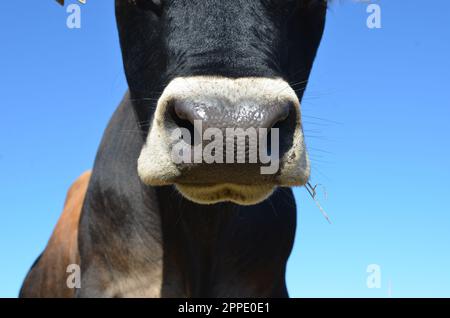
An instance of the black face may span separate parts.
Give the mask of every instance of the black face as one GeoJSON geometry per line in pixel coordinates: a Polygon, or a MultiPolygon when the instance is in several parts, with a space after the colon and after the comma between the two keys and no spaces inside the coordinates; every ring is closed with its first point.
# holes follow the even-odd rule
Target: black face
{"type": "MultiPolygon", "coordinates": [[[[138,161],[138,170],[141,180],[148,185],[175,185],[184,196],[198,203],[211,204],[217,202],[230,201],[242,204],[254,204],[267,198],[277,186],[305,185],[309,177],[309,164],[302,131],[300,103],[324,27],[326,4],[323,0],[116,0],[116,13],[124,64],[132,101],[146,140],[138,161]],[[280,132],[270,151],[273,156],[274,170],[267,176],[260,168],[262,161],[234,164],[219,162],[176,162],[171,157],[173,146],[169,138],[176,129],[184,129],[201,136],[208,127],[226,133],[228,128],[254,129],[258,131],[275,128],[280,132]],[[195,127],[195,122],[201,120],[203,127],[195,127]]],[[[251,147],[244,140],[245,148],[242,153],[232,152],[229,158],[244,158],[251,147]]],[[[213,137],[226,141],[224,134],[213,137]]]]}
{"type": "Polygon", "coordinates": [[[173,78],[183,76],[210,75],[234,78],[243,77],[280,77],[292,84],[300,100],[301,99],[322,34],[324,26],[326,7],[326,1],[318,0],[116,0],[116,13],[125,70],[131,94],[135,98],[155,98],[173,78]]]}

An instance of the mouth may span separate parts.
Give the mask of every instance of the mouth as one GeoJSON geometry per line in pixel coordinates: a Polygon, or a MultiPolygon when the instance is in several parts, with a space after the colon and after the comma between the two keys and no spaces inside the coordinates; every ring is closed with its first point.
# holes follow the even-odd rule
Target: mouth
{"type": "Polygon", "coordinates": [[[269,197],[275,189],[275,186],[271,185],[245,185],[228,183],[230,184],[212,184],[208,185],[202,184],[203,185],[191,184],[175,184],[176,189],[186,198],[196,203],[203,204],[214,204],[222,202],[230,202],[242,205],[252,205],[260,203],[269,197]]]}

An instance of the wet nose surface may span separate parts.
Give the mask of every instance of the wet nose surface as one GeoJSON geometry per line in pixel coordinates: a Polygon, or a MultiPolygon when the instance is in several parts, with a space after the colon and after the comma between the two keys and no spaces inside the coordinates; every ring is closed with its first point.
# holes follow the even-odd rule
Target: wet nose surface
{"type": "MultiPolygon", "coordinates": [[[[263,153],[268,155],[275,154],[273,160],[278,160],[292,145],[292,140],[297,123],[295,106],[292,102],[275,98],[254,100],[250,98],[241,99],[233,102],[223,96],[196,96],[187,98],[179,98],[171,100],[168,107],[169,117],[175,123],[175,127],[187,129],[191,135],[191,146],[202,144],[205,150],[212,139],[207,138],[201,139],[207,129],[219,129],[222,133],[223,143],[222,154],[220,163],[214,163],[194,162],[194,151],[190,152],[191,163],[179,163],[178,168],[183,172],[182,177],[183,182],[200,183],[206,183],[221,170],[220,176],[216,178],[225,183],[239,183],[241,179],[248,180],[252,176],[258,175],[262,164],[259,149],[263,147],[263,153]],[[278,128],[277,140],[272,139],[272,133],[271,128],[278,128]],[[234,135],[229,136],[229,129],[236,130],[234,135]],[[254,143],[250,140],[250,135],[255,136],[254,143]],[[245,134],[250,128],[254,133],[245,134]],[[260,129],[267,129],[263,134],[260,129]],[[262,136],[267,139],[261,141],[262,136]],[[241,164],[245,162],[245,169],[241,164]],[[198,127],[198,121],[202,123],[198,127]],[[235,129],[243,129],[239,132],[235,129]]],[[[271,176],[258,176],[261,182],[275,178],[271,176]]]]}
{"type": "Polygon", "coordinates": [[[279,123],[285,121],[290,114],[293,107],[290,102],[262,101],[254,101],[249,99],[243,100],[233,103],[224,97],[212,96],[205,96],[196,98],[176,99],[172,101],[172,112],[175,123],[181,128],[189,128],[184,126],[193,125],[196,120],[202,121],[203,128],[217,128],[223,130],[227,128],[240,128],[244,129],[253,128],[257,129],[262,128],[270,129],[279,123]]]}

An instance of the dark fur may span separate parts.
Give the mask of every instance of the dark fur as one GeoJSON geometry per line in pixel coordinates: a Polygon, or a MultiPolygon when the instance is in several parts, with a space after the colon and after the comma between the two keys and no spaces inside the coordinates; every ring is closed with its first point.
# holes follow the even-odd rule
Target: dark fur
{"type": "Polygon", "coordinates": [[[164,88],[173,78],[181,76],[208,75],[231,77],[280,77],[292,84],[301,100],[323,31],[325,19],[326,2],[319,0],[175,0],[163,1],[165,8],[161,18],[151,10],[144,11],[124,0],[116,0],[116,14],[125,70],[131,94],[140,122],[147,122],[151,117],[154,103],[148,103],[148,98],[156,99],[164,88]],[[139,102],[143,97],[145,102],[139,102]]]}
{"type": "MultiPolygon", "coordinates": [[[[228,203],[207,206],[193,203],[185,199],[171,187],[149,187],[142,184],[137,174],[137,161],[148,125],[139,125],[149,121],[160,93],[171,79],[180,76],[205,75],[217,75],[229,77],[281,77],[291,83],[301,100],[323,30],[326,7],[322,1],[254,0],[166,0],[161,12],[146,10],[126,0],[116,0],[116,12],[125,69],[130,90],[110,121],[99,149],[83,208],[78,238],[82,272],[82,287],[76,294],[82,297],[103,296],[106,289],[119,277],[139,272],[144,276],[163,259],[163,278],[161,296],[216,297],[288,297],[285,280],[286,263],[292,247],[295,232],[296,216],[295,203],[291,189],[278,189],[269,199],[258,205],[246,207],[228,203]]],[[[36,296],[31,292],[25,296],[36,296]]]]}

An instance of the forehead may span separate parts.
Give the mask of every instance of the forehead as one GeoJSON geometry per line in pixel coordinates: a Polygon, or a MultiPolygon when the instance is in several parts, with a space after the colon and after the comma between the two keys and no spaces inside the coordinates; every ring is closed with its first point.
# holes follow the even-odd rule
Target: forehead
{"type": "Polygon", "coordinates": [[[245,16],[254,16],[261,15],[264,9],[264,0],[169,0],[164,4],[168,18],[167,22],[176,21],[181,21],[187,25],[193,27],[193,24],[207,24],[213,22],[216,24],[220,24],[222,27],[238,21],[243,22],[241,19],[245,16]]]}
{"type": "Polygon", "coordinates": [[[264,0],[171,0],[166,10],[164,19],[163,35],[165,46],[169,55],[169,64],[177,67],[176,74],[220,74],[230,77],[238,77],[248,74],[264,76],[277,76],[276,68],[268,64],[273,60],[269,55],[274,53],[278,48],[282,38],[272,16],[267,11],[264,0]],[[183,61],[182,65],[176,62],[181,56],[183,61]]]}
{"type": "Polygon", "coordinates": [[[186,10],[193,9],[202,12],[209,10],[216,11],[226,10],[235,11],[244,8],[260,8],[264,7],[269,8],[276,8],[277,6],[292,5],[308,6],[320,4],[326,4],[329,0],[152,0],[156,3],[159,3],[169,8],[182,8],[186,10]]]}
{"type": "MultiPolygon", "coordinates": [[[[218,29],[235,29],[240,26],[245,26],[247,29],[252,28],[263,28],[268,25],[275,24],[282,25],[300,12],[307,15],[315,11],[316,8],[326,8],[327,0],[161,0],[156,2],[161,4],[163,15],[162,23],[166,25],[176,24],[177,28],[194,30],[202,26],[206,27],[202,31],[203,34],[209,30],[214,31],[218,29]]],[[[157,1],[155,0],[139,0],[142,1],[157,1]]]]}
{"type": "Polygon", "coordinates": [[[265,10],[262,0],[171,0],[167,6],[165,20],[166,22],[176,24],[176,28],[168,31],[174,31],[181,30],[193,32],[193,36],[196,33],[206,34],[211,33],[219,36],[229,30],[238,29],[250,29],[258,26],[265,26],[268,22],[268,17],[264,14],[265,10]]]}

